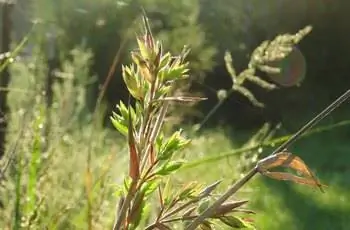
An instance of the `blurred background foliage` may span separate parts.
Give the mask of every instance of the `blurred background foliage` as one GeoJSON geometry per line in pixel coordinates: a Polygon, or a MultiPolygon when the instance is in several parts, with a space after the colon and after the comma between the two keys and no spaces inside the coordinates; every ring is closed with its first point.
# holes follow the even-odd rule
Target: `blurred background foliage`
{"type": "MultiPolygon", "coordinates": [[[[240,72],[246,68],[253,50],[263,41],[284,33],[294,33],[309,24],[314,28],[298,46],[306,61],[306,76],[302,84],[267,91],[254,85],[248,85],[256,97],[265,104],[264,108],[255,107],[240,94],[234,93],[223,103],[206,124],[203,134],[195,137],[192,146],[187,152],[188,159],[193,160],[224,155],[220,160],[208,160],[197,167],[187,169],[176,179],[180,181],[191,179],[209,182],[219,179],[224,179],[221,189],[240,176],[240,168],[250,165],[257,157],[255,151],[239,155],[231,153],[243,146],[255,146],[262,141],[251,138],[253,133],[268,121],[271,127],[282,123],[276,134],[283,135],[294,131],[348,88],[350,84],[348,55],[350,51],[348,35],[350,31],[349,18],[350,1],[340,0],[145,0],[17,0],[13,14],[13,47],[30,32],[29,43],[10,67],[9,104],[11,109],[7,148],[9,153],[1,162],[1,166],[16,153],[16,162],[9,171],[9,178],[0,189],[0,200],[7,209],[1,210],[0,226],[14,226],[14,213],[22,208],[22,217],[30,218],[35,210],[41,213],[35,220],[39,227],[49,225],[51,229],[86,229],[85,214],[88,202],[84,196],[84,182],[87,152],[92,152],[92,170],[95,181],[93,196],[94,229],[104,229],[113,223],[115,201],[113,184],[119,183],[125,171],[126,160],[126,149],[122,139],[116,138],[116,132],[103,128],[110,125],[109,116],[119,100],[128,101],[128,95],[121,77],[121,64],[130,64],[129,51],[136,47],[135,35],[140,33],[139,20],[141,6],[145,9],[156,37],[164,42],[164,49],[179,53],[186,44],[192,49],[189,56],[191,75],[190,82],[183,87],[192,93],[204,95],[208,100],[190,108],[173,109],[176,114],[174,124],[192,125],[201,122],[203,118],[218,103],[217,90],[230,89],[232,80],[225,66],[224,55],[227,50],[231,53],[236,71],[240,72]],[[100,123],[96,126],[91,125],[91,116],[95,108],[98,95],[108,75],[115,58],[117,64],[98,114],[100,123]],[[37,179],[38,198],[47,202],[40,203],[34,208],[27,204],[32,193],[29,181],[37,179]],[[47,74],[52,74],[54,80],[50,103],[46,94],[47,74]],[[38,140],[45,147],[38,154],[36,145],[38,140]],[[43,155],[40,162],[33,160],[39,154],[43,155]],[[29,32],[34,22],[36,28],[29,32]]],[[[239,195],[251,198],[253,208],[258,211],[257,225],[267,229],[348,229],[350,207],[349,184],[349,128],[342,128],[337,131],[316,135],[298,142],[291,150],[308,162],[316,173],[330,188],[325,195],[314,195],[314,191],[264,179],[258,179],[239,195]]],[[[324,121],[322,125],[330,125],[348,118],[350,111],[348,106],[344,105],[324,121]]],[[[267,154],[272,148],[259,149],[259,154],[267,154]]],[[[265,81],[270,79],[265,74],[259,73],[265,81]]],[[[269,130],[260,135],[269,134],[269,130]]]]}
{"type": "Polygon", "coordinates": [[[254,108],[245,102],[239,95],[235,95],[222,106],[211,121],[215,125],[219,121],[244,128],[254,128],[266,121],[277,122],[283,120],[287,125],[290,118],[296,119],[298,112],[306,108],[315,111],[335,97],[350,81],[345,75],[347,62],[342,58],[348,51],[347,39],[342,34],[349,32],[349,27],[346,23],[348,17],[345,10],[350,4],[340,0],[332,1],[332,5],[326,0],[319,1],[309,0],[271,0],[267,1],[251,0],[220,0],[216,1],[204,0],[181,0],[177,1],[155,0],[103,0],[99,1],[87,0],[67,1],[34,0],[30,1],[18,1],[18,17],[26,17],[19,21],[35,19],[42,22],[37,37],[44,43],[55,38],[56,54],[62,60],[69,55],[70,50],[79,45],[83,45],[91,50],[93,55],[91,73],[97,75],[97,80],[88,85],[87,102],[89,109],[93,110],[99,89],[108,74],[112,61],[119,49],[122,49],[117,69],[108,88],[106,97],[107,111],[111,110],[119,99],[127,99],[125,88],[121,83],[120,65],[129,61],[127,55],[128,51],[136,46],[133,37],[139,30],[136,22],[142,5],[150,18],[156,36],[164,42],[164,47],[174,52],[179,52],[186,43],[192,50],[189,60],[191,64],[191,89],[211,98],[208,102],[197,108],[197,113],[193,113],[186,119],[197,121],[201,119],[198,115],[207,113],[217,101],[215,97],[217,90],[227,87],[227,83],[230,79],[225,68],[223,57],[226,49],[233,54],[234,66],[239,71],[245,68],[251,53],[261,42],[282,33],[292,33],[307,25],[312,25],[315,29],[299,46],[307,61],[307,78],[301,87],[293,87],[272,92],[265,92],[257,89],[257,93],[267,105],[265,109],[254,108]]]}

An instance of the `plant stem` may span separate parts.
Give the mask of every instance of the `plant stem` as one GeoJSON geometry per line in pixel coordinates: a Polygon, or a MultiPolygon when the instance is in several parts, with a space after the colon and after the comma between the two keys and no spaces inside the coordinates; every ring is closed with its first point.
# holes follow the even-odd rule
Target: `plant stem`
{"type": "Polygon", "coordinates": [[[233,91],[231,88],[227,93],[226,98],[223,99],[218,102],[209,112],[205,117],[200,124],[198,129],[197,132],[198,134],[200,131],[211,117],[229,97],[233,92],[233,91]]]}
{"type": "MultiPolygon", "coordinates": [[[[204,220],[212,215],[218,207],[224,203],[227,199],[235,193],[251,179],[258,171],[257,166],[253,167],[246,175],[234,184],[218,199],[208,208],[195,219],[185,230],[195,230],[197,226],[201,224],[204,220]]],[[[335,109],[338,107],[350,97],[350,90],[348,90],[336,100],[332,103],[325,109],[316,116],[310,121],[307,123],[298,131],[287,141],[283,144],[276,148],[274,152],[269,155],[273,155],[283,150],[288,147],[292,144],[304,133],[310,128],[320,121],[328,115],[335,109]]]]}
{"type": "Polygon", "coordinates": [[[273,155],[287,148],[292,144],[309,129],[319,122],[327,116],[344,102],[350,97],[350,89],[343,94],[339,97],[326,108],[311,120],[307,123],[300,129],[289,139],[285,143],[281,145],[272,153],[269,155],[273,155]]]}
{"type": "Polygon", "coordinates": [[[122,207],[114,225],[113,230],[120,230],[123,222],[125,219],[126,214],[128,207],[129,209],[130,203],[134,195],[134,191],[137,181],[135,180],[133,180],[131,184],[129,190],[128,188],[128,193],[122,205],[122,207]]]}
{"type": "Polygon", "coordinates": [[[157,224],[162,223],[162,224],[174,222],[186,220],[191,220],[196,218],[197,217],[199,216],[195,215],[193,216],[182,217],[178,217],[171,219],[165,220],[158,223],[154,223],[146,227],[145,230],[151,230],[156,228],[157,226],[157,224]]]}
{"type": "MultiPolygon", "coordinates": [[[[238,154],[251,151],[256,150],[260,148],[271,146],[282,143],[288,140],[293,134],[289,134],[281,137],[276,138],[272,140],[267,141],[260,144],[257,144],[251,147],[246,147],[238,149],[232,151],[228,151],[218,155],[206,157],[200,160],[189,163],[180,168],[180,170],[187,170],[198,166],[203,164],[210,163],[231,157],[238,154]]],[[[320,128],[314,129],[303,134],[302,136],[305,137],[322,132],[332,130],[332,129],[350,125],[350,120],[345,120],[334,124],[325,126],[321,126],[320,128]]]]}
{"type": "Polygon", "coordinates": [[[215,212],[218,207],[222,205],[225,201],[235,193],[242,187],[258,172],[256,167],[252,169],[243,177],[233,185],[218,199],[208,208],[195,219],[194,220],[191,224],[187,226],[186,230],[195,230],[197,226],[201,224],[205,219],[209,217],[215,212]]]}
{"type": "Polygon", "coordinates": [[[165,219],[181,211],[190,205],[199,201],[196,198],[195,200],[191,200],[186,203],[185,203],[174,210],[168,213],[161,218],[164,219],[165,219]]]}

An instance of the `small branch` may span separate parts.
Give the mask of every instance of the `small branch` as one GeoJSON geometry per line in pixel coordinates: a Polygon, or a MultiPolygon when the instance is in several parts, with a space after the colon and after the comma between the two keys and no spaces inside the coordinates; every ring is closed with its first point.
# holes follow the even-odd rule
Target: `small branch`
{"type": "Polygon", "coordinates": [[[207,122],[215,113],[229,97],[233,92],[233,91],[231,88],[227,93],[226,98],[225,98],[221,100],[210,110],[200,124],[198,130],[197,128],[197,133],[198,133],[202,130],[204,126],[207,122]]]}
{"type": "Polygon", "coordinates": [[[209,217],[215,212],[218,207],[222,205],[225,201],[235,193],[242,187],[258,172],[256,167],[253,168],[253,169],[248,172],[248,174],[247,174],[233,185],[217,200],[208,208],[195,219],[194,220],[191,224],[187,226],[186,230],[195,230],[197,226],[201,224],[205,219],[209,217]]]}
{"type": "Polygon", "coordinates": [[[306,124],[283,144],[278,147],[271,155],[273,155],[287,148],[292,144],[309,129],[319,122],[327,116],[344,102],[350,97],[350,89],[349,89],[337,99],[321,112],[306,124]]]}
{"type": "Polygon", "coordinates": [[[163,217],[161,218],[164,219],[165,219],[181,211],[190,205],[197,202],[199,200],[197,199],[193,200],[188,201],[190,202],[185,203],[172,211],[168,213],[163,217]]]}
{"type": "Polygon", "coordinates": [[[190,220],[194,219],[199,216],[195,215],[194,216],[180,217],[175,218],[162,221],[158,223],[154,223],[146,227],[145,230],[151,230],[156,228],[158,226],[156,225],[160,223],[162,224],[175,222],[179,221],[190,220]]]}

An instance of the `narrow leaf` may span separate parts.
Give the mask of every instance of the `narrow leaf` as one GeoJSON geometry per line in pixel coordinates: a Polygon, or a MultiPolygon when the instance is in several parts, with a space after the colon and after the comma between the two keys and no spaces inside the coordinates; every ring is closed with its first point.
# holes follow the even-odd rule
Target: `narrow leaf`
{"type": "Polygon", "coordinates": [[[231,212],[236,208],[241,206],[247,203],[249,201],[247,200],[242,200],[244,201],[240,201],[228,202],[218,207],[214,215],[215,216],[220,216],[225,215],[231,212]]]}
{"type": "Polygon", "coordinates": [[[221,182],[221,179],[220,181],[216,181],[216,182],[206,187],[201,191],[200,190],[199,197],[201,199],[208,196],[213,192],[211,191],[214,191],[221,182]]]}
{"type": "Polygon", "coordinates": [[[191,216],[195,210],[196,208],[197,207],[192,207],[190,208],[184,212],[184,214],[182,216],[183,220],[184,219],[187,217],[191,216]]]}
{"type": "Polygon", "coordinates": [[[204,221],[204,222],[200,224],[200,229],[203,230],[211,230],[214,228],[211,227],[211,223],[208,221],[204,221]]]}
{"type": "Polygon", "coordinates": [[[222,216],[224,217],[220,217],[219,220],[228,226],[230,226],[230,227],[239,229],[246,228],[248,227],[246,223],[241,219],[237,217],[231,216],[222,216]]]}
{"type": "Polygon", "coordinates": [[[164,165],[158,170],[156,170],[155,174],[158,175],[168,175],[180,168],[184,163],[184,161],[172,161],[170,162],[169,162],[164,165]]]}
{"type": "Polygon", "coordinates": [[[113,125],[122,135],[127,136],[128,134],[128,127],[127,127],[120,122],[116,119],[112,117],[110,118],[113,125]]]}

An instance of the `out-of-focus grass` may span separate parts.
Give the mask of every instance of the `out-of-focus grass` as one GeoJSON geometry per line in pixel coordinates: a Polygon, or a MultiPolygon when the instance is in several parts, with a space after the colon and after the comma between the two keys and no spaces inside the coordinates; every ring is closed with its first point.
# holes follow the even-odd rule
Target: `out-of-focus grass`
{"type": "MultiPolygon", "coordinates": [[[[294,146],[289,150],[304,159],[305,161],[327,187],[324,193],[310,187],[294,184],[289,182],[277,181],[257,175],[239,194],[238,198],[250,199],[250,208],[258,212],[254,217],[258,229],[280,230],[281,229],[294,230],[325,229],[349,229],[350,221],[349,217],[350,209],[350,168],[349,164],[350,160],[350,145],[348,141],[349,132],[347,127],[343,127],[335,130],[319,133],[302,139],[296,142],[294,146]]],[[[220,188],[222,190],[226,188],[228,184],[238,178],[240,173],[237,169],[240,161],[238,156],[197,166],[197,167],[183,170],[179,175],[185,180],[193,179],[202,182],[210,183],[219,179],[224,180],[220,188]]],[[[192,147],[187,154],[189,159],[196,159],[206,155],[214,155],[232,149],[238,146],[219,130],[206,134],[194,140],[192,147]]],[[[273,149],[265,149],[264,154],[268,154],[273,149]]]]}
{"type": "MultiPolygon", "coordinates": [[[[283,229],[292,230],[325,229],[348,229],[350,208],[350,165],[349,145],[347,139],[348,131],[345,126],[334,130],[313,135],[298,141],[290,150],[294,153],[303,158],[324,184],[328,185],[325,193],[308,187],[287,182],[277,181],[257,175],[252,181],[237,194],[236,199],[247,199],[251,201],[248,207],[258,213],[253,218],[258,229],[278,230],[283,229]]],[[[115,184],[123,184],[120,180],[127,171],[127,152],[122,140],[105,131],[95,130],[88,126],[82,130],[62,135],[55,135],[51,142],[52,147],[49,151],[51,157],[45,162],[41,162],[44,168],[40,168],[37,195],[45,201],[39,210],[39,222],[32,225],[39,228],[48,226],[52,229],[86,229],[86,201],[84,195],[84,181],[86,162],[86,153],[90,144],[92,144],[93,152],[92,171],[95,182],[99,177],[104,176],[94,188],[93,217],[94,229],[109,229],[114,217],[116,198],[113,194],[116,190],[115,184]],[[95,136],[91,143],[90,132],[94,132],[95,136]]],[[[185,183],[193,180],[207,184],[219,180],[224,180],[218,189],[222,191],[240,176],[238,166],[242,163],[238,155],[224,159],[181,170],[178,174],[174,175],[175,183],[185,183]]],[[[239,148],[242,141],[234,141],[240,139],[241,134],[230,135],[218,129],[206,132],[194,138],[190,147],[183,154],[187,160],[197,160],[209,155],[215,155],[239,148]]],[[[7,191],[2,190],[2,198],[6,209],[1,211],[3,218],[0,222],[0,226],[4,228],[9,227],[15,200],[14,185],[11,181],[5,185],[7,191]]],[[[29,129],[20,144],[18,153],[24,156],[31,153],[26,151],[26,147],[31,145],[31,132],[29,129]]],[[[27,169],[23,167],[22,187],[28,178],[27,169]]],[[[26,207],[26,197],[21,197],[21,207],[26,207]]],[[[273,149],[265,149],[263,154],[267,154],[273,149]]],[[[23,186],[22,194],[26,194],[23,186]]]]}
{"type": "MultiPolygon", "coordinates": [[[[108,132],[98,130],[94,130],[87,125],[84,129],[77,132],[62,134],[58,133],[51,138],[51,146],[45,154],[40,162],[41,167],[37,169],[37,183],[34,190],[37,201],[30,199],[34,196],[26,188],[33,178],[31,174],[31,168],[24,161],[20,166],[22,174],[21,173],[20,187],[15,185],[15,179],[19,172],[10,167],[8,177],[0,191],[0,197],[3,202],[5,208],[0,210],[0,229],[15,229],[14,221],[14,213],[17,205],[20,216],[22,229],[29,222],[28,218],[32,216],[26,209],[30,203],[35,213],[30,228],[39,229],[81,229],[86,229],[87,218],[85,214],[86,206],[85,188],[86,156],[89,146],[91,143],[93,163],[91,168],[93,176],[93,186],[92,190],[93,198],[93,219],[94,229],[102,229],[111,228],[115,212],[116,195],[113,195],[116,190],[115,185],[123,183],[117,179],[122,177],[127,168],[126,159],[127,154],[123,144],[118,141],[115,142],[115,137],[108,137],[108,132]],[[19,189],[20,197],[20,203],[16,204],[16,196],[15,190],[19,189]],[[95,133],[93,141],[88,137],[91,132],[95,133]]],[[[16,153],[25,161],[29,160],[32,150],[27,148],[33,141],[31,136],[32,130],[27,130],[18,145],[16,153]]]]}

